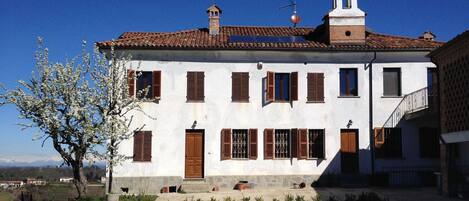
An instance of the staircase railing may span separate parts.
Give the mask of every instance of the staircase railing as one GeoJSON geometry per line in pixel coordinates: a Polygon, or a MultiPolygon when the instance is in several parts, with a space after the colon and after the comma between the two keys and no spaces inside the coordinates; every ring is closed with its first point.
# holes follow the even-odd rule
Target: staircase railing
{"type": "Polygon", "coordinates": [[[376,134],[375,138],[377,142],[384,142],[384,128],[393,128],[397,126],[397,125],[405,115],[411,113],[421,111],[428,108],[434,104],[435,97],[436,93],[433,87],[426,87],[419,90],[413,92],[409,94],[405,95],[401,101],[381,128],[376,134]]]}

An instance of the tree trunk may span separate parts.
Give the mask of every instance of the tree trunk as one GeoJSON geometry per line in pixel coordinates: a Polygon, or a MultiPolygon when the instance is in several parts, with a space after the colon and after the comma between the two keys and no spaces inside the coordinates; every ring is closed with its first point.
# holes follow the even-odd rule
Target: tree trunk
{"type": "Polygon", "coordinates": [[[78,194],[77,198],[81,198],[87,195],[87,180],[83,169],[82,162],[77,162],[72,164],[73,171],[74,175],[74,184],[76,188],[78,194]]]}
{"type": "Polygon", "coordinates": [[[112,191],[112,187],[113,173],[113,167],[114,165],[112,159],[113,161],[113,151],[111,151],[110,159],[109,168],[108,186],[108,192],[110,195],[112,191]]]}

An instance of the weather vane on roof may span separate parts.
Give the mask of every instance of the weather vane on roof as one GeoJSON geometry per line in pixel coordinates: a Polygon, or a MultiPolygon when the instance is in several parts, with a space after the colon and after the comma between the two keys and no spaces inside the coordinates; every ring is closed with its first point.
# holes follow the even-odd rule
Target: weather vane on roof
{"type": "Polygon", "coordinates": [[[289,0],[290,2],[290,4],[279,8],[281,9],[291,7],[293,8],[293,13],[291,17],[291,22],[293,23],[293,27],[295,27],[300,23],[301,19],[299,15],[297,13],[297,5],[296,0],[289,0]]]}

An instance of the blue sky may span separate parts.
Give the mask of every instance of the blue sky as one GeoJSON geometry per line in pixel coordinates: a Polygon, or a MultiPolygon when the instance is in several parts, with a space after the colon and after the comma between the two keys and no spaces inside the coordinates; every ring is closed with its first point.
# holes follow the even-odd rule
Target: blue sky
{"type": "MultiPolygon", "coordinates": [[[[28,79],[33,68],[33,55],[36,48],[36,37],[42,36],[45,40],[53,61],[61,61],[79,54],[82,40],[93,42],[116,38],[124,31],[173,31],[207,26],[207,18],[205,10],[213,0],[174,0],[170,1],[156,0],[111,1],[105,0],[94,1],[30,0],[23,1],[3,1],[0,7],[0,73],[0,82],[10,88],[17,86],[17,81],[21,79],[28,79]]],[[[359,7],[367,13],[367,26],[376,32],[397,35],[416,37],[420,35],[425,31],[430,30],[436,34],[438,40],[446,41],[469,28],[469,1],[465,0],[359,0],[359,7]]],[[[279,9],[279,7],[289,4],[288,0],[216,0],[217,4],[223,9],[221,25],[250,25],[273,26],[289,26],[290,9],[279,9]]],[[[41,142],[32,140],[35,130],[22,131],[16,124],[20,122],[17,111],[11,106],[0,107],[0,160],[5,159],[29,160],[34,158],[45,160],[57,157],[49,142],[41,149],[41,142]]],[[[332,0],[297,0],[299,13],[303,20],[299,25],[313,27],[319,25],[323,16],[331,8],[332,0]]]]}

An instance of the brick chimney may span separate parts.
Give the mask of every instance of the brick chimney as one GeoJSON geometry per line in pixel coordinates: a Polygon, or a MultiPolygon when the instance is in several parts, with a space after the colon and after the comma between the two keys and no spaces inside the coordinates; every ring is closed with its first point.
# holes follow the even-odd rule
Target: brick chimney
{"type": "Polygon", "coordinates": [[[326,15],[324,19],[326,27],[326,37],[330,44],[354,44],[361,45],[366,43],[366,37],[365,18],[366,14],[360,9],[358,7],[358,0],[333,0],[333,9],[326,15]]]}
{"type": "Polygon", "coordinates": [[[430,41],[434,41],[436,37],[436,35],[429,31],[427,31],[423,33],[422,36],[419,37],[419,39],[429,40],[430,41]]]}
{"type": "Polygon", "coordinates": [[[214,4],[207,9],[207,13],[209,18],[209,31],[210,35],[218,35],[220,31],[220,16],[222,12],[221,9],[216,5],[214,4]]]}

